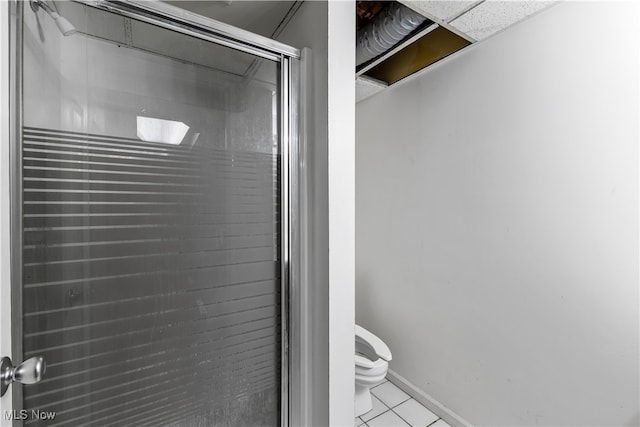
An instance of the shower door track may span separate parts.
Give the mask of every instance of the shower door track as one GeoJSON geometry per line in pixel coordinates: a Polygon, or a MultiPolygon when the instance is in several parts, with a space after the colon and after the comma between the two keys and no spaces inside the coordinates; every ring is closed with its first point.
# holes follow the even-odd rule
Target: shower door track
{"type": "MultiPolygon", "coordinates": [[[[280,97],[279,146],[281,157],[281,223],[280,227],[281,239],[281,387],[280,424],[284,427],[291,425],[292,407],[291,383],[297,380],[291,374],[300,374],[300,360],[296,351],[298,344],[292,333],[292,325],[299,324],[300,319],[292,319],[292,313],[300,316],[300,311],[292,306],[293,296],[299,292],[299,236],[297,228],[300,219],[298,194],[299,182],[298,157],[298,96],[300,49],[179,8],[159,1],[137,0],[72,0],[76,2],[148,23],[213,43],[251,54],[257,57],[278,62],[280,66],[280,97]]],[[[10,208],[11,216],[11,277],[12,333],[14,337],[22,337],[22,233],[22,172],[21,167],[22,131],[22,14],[25,6],[22,0],[12,0],[9,5],[10,25],[10,89],[10,181],[12,200],[10,208]]],[[[12,355],[23,355],[21,339],[12,339],[12,355]]],[[[13,393],[13,408],[22,408],[22,390],[13,393]]]]}
{"type": "Polygon", "coordinates": [[[73,0],[73,1],[116,13],[120,15],[133,18],[178,32],[226,46],[267,59],[279,61],[284,57],[292,59],[300,59],[300,53],[299,49],[227,24],[157,1],[139,0],[118,1],[104,0],[73,0]]]}

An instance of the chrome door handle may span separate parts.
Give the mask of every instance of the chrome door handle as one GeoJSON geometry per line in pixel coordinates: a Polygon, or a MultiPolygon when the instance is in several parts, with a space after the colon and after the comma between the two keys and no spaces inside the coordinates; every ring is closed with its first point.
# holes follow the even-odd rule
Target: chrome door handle
{"type": "Polygon", "coordinates": [[[40,356],[36,356],[28,359],[14,368],[10,357],[3,357],[0,362],[0,397],[4,395],[12,382],[19,382],[23,384],[32,384],[40,382],[46,370],[46,363],[44,357],[40,356]]]}

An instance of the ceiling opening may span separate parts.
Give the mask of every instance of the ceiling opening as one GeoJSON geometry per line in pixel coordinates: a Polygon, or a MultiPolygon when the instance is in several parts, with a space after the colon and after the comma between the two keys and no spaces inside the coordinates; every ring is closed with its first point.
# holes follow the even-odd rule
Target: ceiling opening
{"type": "Polygon", "coordinates": [[[495,34],[556,3],[548,0],[496,1],[478,0],[409,0],[387,1],[361,1],[356,2],[357,35],[356,40],[357,63],[356,70],[356,101],[359,102],[420,71],[456,52],[495,34]],[[397,40],[390,36],[395,34],[392,26],[394,19],[383,19],[390,9],[399,7],[408,14],[413,13],[425,17],[424,22],[397,40]],[[371,39],[384,41],[371,47],[368,40],[365,44],[375,55],[363,62],[357,62],[363,57],[357,53],[361,48],[363,37],[367,32],[372,33],[371,39]],[[383,51],[380,46],[386,47],[383,51]]]}

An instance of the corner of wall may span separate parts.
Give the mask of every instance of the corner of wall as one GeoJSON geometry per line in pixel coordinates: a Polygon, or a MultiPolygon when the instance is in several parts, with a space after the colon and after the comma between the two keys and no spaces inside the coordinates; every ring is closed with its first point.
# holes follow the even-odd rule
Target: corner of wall
{"type": "Polygon", "coordinates": [[[354,334],[355,310],[355,121],[355,1],[345,1],[329,2],[328,13],[328,107],[329,211],[329,425],[350,425],[354,418],[354,405],[355,375],[353,357],[355,351],[354,334]]]}

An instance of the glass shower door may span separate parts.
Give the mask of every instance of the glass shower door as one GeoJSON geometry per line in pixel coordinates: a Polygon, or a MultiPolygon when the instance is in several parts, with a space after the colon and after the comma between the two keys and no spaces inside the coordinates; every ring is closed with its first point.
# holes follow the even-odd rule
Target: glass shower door
{"type": "Polygon", "coordinates": [[[48,366],[43,382],[23,387],[23,406],[29,413],[24,425],[71,426],[141,426],[276,425],[280,423],[282,292],[281,222],[280,63],[79,3],[58,2],[54,5],[79,31],[64,37],[51,19],[26,7],[23,14],[22,219],[22,345],[24,357],[45,356],[48,366]],[[53,419],[40,420],[33,411],[55,414],[53,419]]]}

